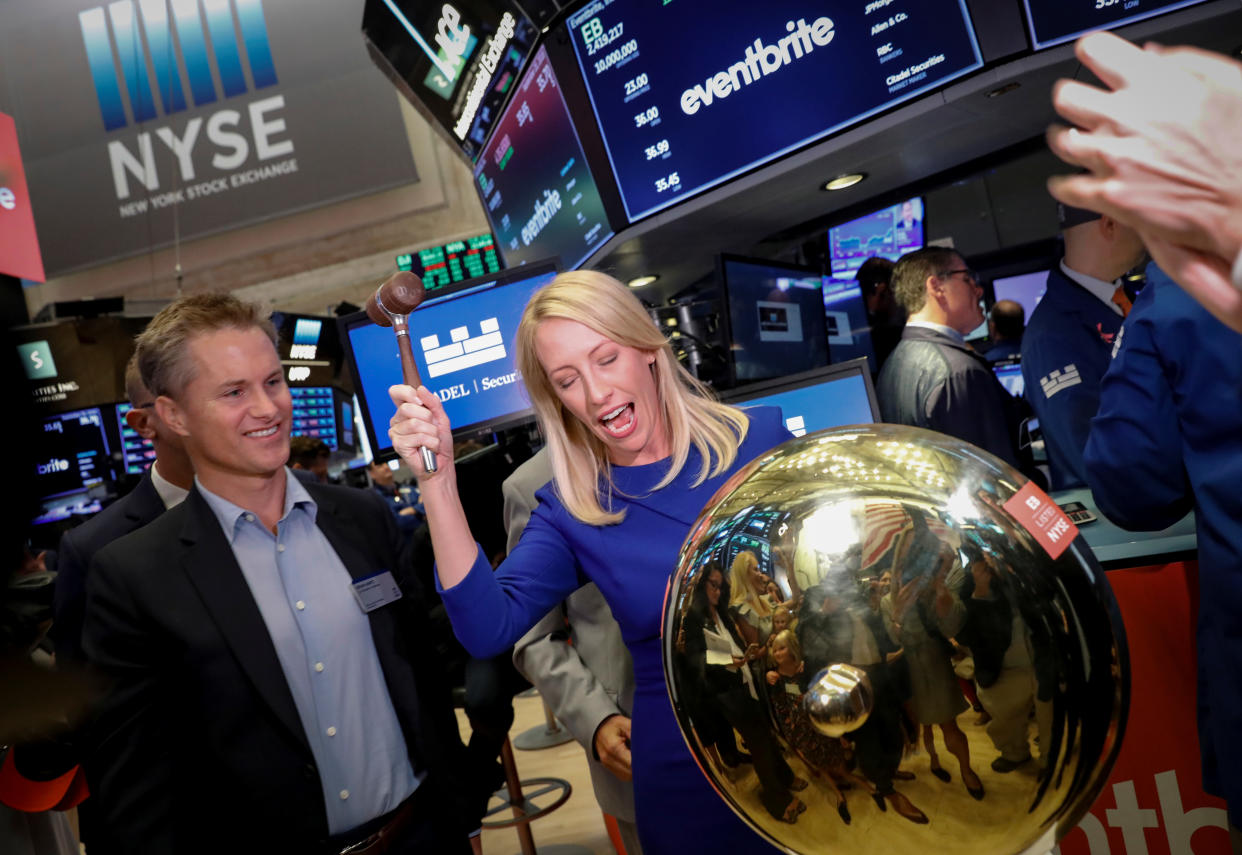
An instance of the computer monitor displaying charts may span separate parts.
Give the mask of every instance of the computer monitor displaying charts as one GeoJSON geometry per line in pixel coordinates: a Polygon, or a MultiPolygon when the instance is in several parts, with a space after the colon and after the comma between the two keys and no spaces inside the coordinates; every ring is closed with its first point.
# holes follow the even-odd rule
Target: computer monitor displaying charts
{"type": "MultiPolygon", "coordinates": [[[[498,275],[471,280],[436,291],[410,315],[409,323],[414,359],[423,383],[440,397],[456,436],[495,429],[531,418],[531,407],[515,363],[514,341],[522,312],[533,293],[553,279],[557,270],[552,262],[535,262],[498,275]]],[[[394,410],[387,388],[403,382],[394,330],[373,324],[362,311],[338,319],[354,374],[361,415],[374,458],[391,458],[394,454],[387,432],[394,410]]]]}
{"type": "Polygon", "coordinates": [[[722,397],[729,403],[742,407],[763,406],[779,406],[787,428],[796,436],[832,427],[879,422],[880,418],[878,403],[866,360],[860,358],[814,370],[733,390],[722,397]]]}

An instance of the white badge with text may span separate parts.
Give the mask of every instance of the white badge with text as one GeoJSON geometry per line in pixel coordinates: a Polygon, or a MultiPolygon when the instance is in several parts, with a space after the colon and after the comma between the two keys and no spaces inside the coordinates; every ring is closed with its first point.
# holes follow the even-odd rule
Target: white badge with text
{"type": "Polygon", "coordinates": [[[389,571],[383,570],[369,576],[357,579],[352,584],[352,590],[355,598],[364,613],[369,613],[379,608],[402,598],[402,592],[389,571]]]}

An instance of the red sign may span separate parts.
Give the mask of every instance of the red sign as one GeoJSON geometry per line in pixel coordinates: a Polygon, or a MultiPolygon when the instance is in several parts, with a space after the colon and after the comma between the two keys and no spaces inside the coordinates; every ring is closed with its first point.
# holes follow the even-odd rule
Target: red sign
{"type": "Polygon", "coordinates": [[[1055,502],[1033,483],[1029,482],[1002,506],[1017,522],[1030,532],[1053,559],[1057,559],[1078,535],[1078,529],[1055,502]]]}
{"type": "Polygon", "coordinates": [[[8,115],[0,113],[0,272],[17,277],[43,282],[45,275],[37,238],[31,203],[21,159],[14,120],[8,115]]]}
{"type": "Polygon", "coordinates": [[[1196,681],[1195,624],[1197,609],[1197,562],[1188,562],[1108,571],[1108,580],[1117,599],[1126,631],[1131,669],[1131,698],[1128,722],[1120,754],[1106,786],[1090,812],[1060,843],[1060,855],[1229,855],[1230,847],[1224,802],[1203,792],[1196,712],[1196,681]]]}

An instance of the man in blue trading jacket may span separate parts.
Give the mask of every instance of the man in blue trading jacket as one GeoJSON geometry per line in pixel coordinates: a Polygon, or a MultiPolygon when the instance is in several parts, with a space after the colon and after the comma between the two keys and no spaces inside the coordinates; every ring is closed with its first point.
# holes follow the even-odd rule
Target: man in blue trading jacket
{"type": "Polygon", "coordinates": [[[1061,490],[1085,485],[1082,455],[1091,420],[1098,408],[1100,381],[1107,369],[1116,336],[1130,303],[1117,279],[1141,263],[1145,256],[1142,240],[1134,230],[1098,213],[1063,206],[1059,206],[1065,256],[1049,274],[1046,291],[1030,318],[1022,341],[1021,358],[1025,395],[1040,423],[1049,461],[1052,489],[1061,490]]]}
{"type": "Polygon", "coordinates": [[[98,707],[86,772],[108,842],[123,853],[299,852],[467,852],[470,821],[454,777],[463,753],[453,710],[426,633],[426,613],[390,514],[369,491],[299,482],[286,467],[293,405],[275,346],[275,330],[254,308],[229,296],[206,294],[181,299],[159,312],[138,340],[138,362],[161,421],[182,439],[196,475],[185,501],[95,555],[88,580],[83,645],[87,660],[111,685],[98,707]]]}
{"type": "Polygon", "coordinates": [[[939,247],[928,247],[903,256],[892,271],[896,296],[910,314],[900,342],[880,371],[877,390],[883,421],[926,428],[954,436],[985,449],[1015,467],[1019,467],[1018,439],[1020,416],[1015,399],[1002,387],[985,360],[966,345],[962,336],[982,323],[981,292],[975,274],[956,251],[939,247]]]}
{"type": "Polygon", "coordinates": [[[1122,328],[1116,355],[1102,382],[1099,411],[1092,424],[1084,455],[1086,478],[1099,508],[1116,524],[1131,530],[1159,530],[1174,523],[1193,507],[1196,513],[1200,589],[1198,626],[1199,730],[1205,790],[1225,798],[1236,848],[1242,823],[1242,638],[1237,629],[1242,610],[1242,561],[1238,545],[1242,536],[1242,338],[1215,318],[1152,264],[1146,282],[1122,328]]]}

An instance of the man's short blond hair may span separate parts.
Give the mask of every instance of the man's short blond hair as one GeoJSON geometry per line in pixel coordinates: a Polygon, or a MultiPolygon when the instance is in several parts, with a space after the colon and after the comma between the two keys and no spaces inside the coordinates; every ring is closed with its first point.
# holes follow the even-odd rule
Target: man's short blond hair
{"type": "Polygon", "coordinates": [[[228,294],[208,293],[183,297],[161,310],[137,338],[135,358],[142,382],[154,397],[165,396],[176,398],[194,378],[195,367],[188,351],[189,342],[200,335],[225,329],[260,329],[276,346],[277,334],[274,326],[255,304],[242,301],[228,294]]]}

